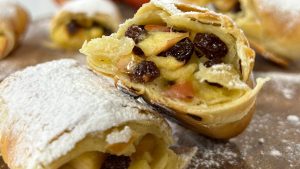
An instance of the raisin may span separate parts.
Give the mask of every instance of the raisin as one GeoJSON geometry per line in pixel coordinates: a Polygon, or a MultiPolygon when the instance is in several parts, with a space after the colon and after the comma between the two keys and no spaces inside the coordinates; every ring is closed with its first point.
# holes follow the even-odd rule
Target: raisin
{"type": "Polygon", "coordinates": [[[143,40],[145,37],[147,32],[144,28],[144,26],[141,26],[133,25],[129,27],[125,33],[125,36],[133,39],[136,44],[143,40]]]}
{"type": "Polygon", "coordinates": [[[209,60],[218,59],[225,57],[228,52],[228,49],[225,43],[219,38],[215,35],[210,33],[199,33],[195,36],[194,43],[196,50],[201,51],[209,60]]]}
{"type": "Polygon", "coordinates": [[[241,4],[239,1],[237,2],[236,3],[231,10],[233,13],[237,13],[242,11],[241,4]]]}
{"type": "Polygon", "coordinates": [[[81,27],[75,20],[71,20],[67,25],[67,30],[70,35],[74,35],[75,34],[79,31],[81,27]]]}
{"type": "Polygon", "coordinates": [[[195,49],[195,53],[198,58],[200,58],[205,55],[200,51],[195,49]]]}
{"type": "Polygon", "coordinates": [[[137,65],[134,69],[132,74],[130,76],[131,81],[141,83],[145,83],[153,81],[155,79],[160,76],[160,72],[158,68],[157,67],[154,62],[150,61],[143,61],[137,65]]]}
{"type": "Polygon", "coordinates": [[[184,39],[175,44],[174,46],[169,49],[165,52],[162,53],[162,55],[168,56],[172,56],[176,58],[178,61],[182,61],[186,63],[190,60],[194,50],[194,47],[192,41],[188,38],[184,38],[184,39]]]}
{"type": "Polygon", "coordinates": [[[212,59],[214,60],[209,60],[204,63],[204,66],[208,68],[214,65],[219,64],[222,62],[220,59],[212,59]]]}
{"type": "Polygon", "coordinates": [[[98,22],[95,22],[95,20],[92,24],[92,28],[96,27],[97,28],[101,28],[103,30],[104,34],[105,35],[109,35],[113,33],[111,29],[98,22]]]}
{"type": "Polygon", "coordinates": [[[134,54],[140,56],[144,56],[144,53],[142,49],[136,46],[134,46],[133,51],[134,54]]]}
{"type": "Polygon", "coordinates": [[[125,156],[121,156],[109,155],[105,160],[102,166],[101,165],[101,169],[128,169],[129,166],[131,161],[130,158],[130,157],[125,156]]]}

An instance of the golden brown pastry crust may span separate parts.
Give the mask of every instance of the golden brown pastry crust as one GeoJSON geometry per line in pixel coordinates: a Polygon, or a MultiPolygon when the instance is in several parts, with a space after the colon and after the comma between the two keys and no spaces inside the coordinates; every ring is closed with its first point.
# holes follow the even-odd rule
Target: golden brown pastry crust
{"type": "MultiPolygon", "coordinates": [[[[164,162],[165,166],[171,165],[173,169],[181,169],[185,166],[188,159],[182,159],[168,148],[173,141],[170,128],[166,122],[159,114],[155,113],[147,107],[136,102],[129,97],[117,91],[109,80],[104,77],[99,77],[84,67],[79,66],[79,63],[74,60],[65,59],[41,64],[18,72],[10,76],[0,84],[0,151],[4,160],[11,169],[57,169],[73,160],[87,153],[97,152],[101,154],[96,157],[108,154],[130,156],[132,163],[140,159],[145,160],[143,156],[145,152],[152,160],[149,165],[159,165],[164,162]],[[150,149],[152,146],[156,151],[150,149]],[[145,139],[144,144],[140,143],[145,139]],[[165,158],[162,162],[160,158],[165,158]]],[[[87,154],[88,158],[93,158],[87,154]]],[[[85,167],[90,169],[93,167],[85,167]]]]}
{"type": "MultiPolygon", "coordinates": [[[[117,33],[109,37],[105,37],[101,39],[96,39],[83,45],[81,51],[88,56],[87,59],[89,65],[95,72],[107,74],[114,77],[118,81],[118,85],[141,96],[147,102],[165,109],[170,109],[174,113],[172,116],[186,123],[200,133],[216,138],[226,139],[236,135],[242,131],[247,125],[249,121],[255,105],[256,96],[265,81],[266,80],[258,79],[258,84],[254,89],[250,89],[250,85],[253,81],[250,77],[253,68],[255,52],[249,46],[248,42],[241,30],[236,26],[230,18],[224,15],[217,14],[207,9],[183,3],[171,1],[164,1],[154,0],[139,9],[134,17],[121,25],[117,33]],[[128,39],[124,38],[126,30],[132,25],[160,24],[162,22],[169,26],[190,30],[197,32],[210,32],[220,37],[229,46],[230,50],[229,59],[233,65],[241,68],[241,73],[239,77],[243,82],[248,84],[249,89],[240,96],[229,101],[213,105],[207,104],[195,104],[178,100],[164,96],[160,91],[156,90],[152,85],[134,83],[128,78],[117,72],[117,68],[112,64],[115,57],[119,56],[120,51],[126,51],[124,55],[129,54],[133,46],[128,39]],[[110,49],[109,47],[115,48],[114,55],[104,49],[110,49]],[[94,44],[96,46],[104,46],[103,49],[93,48],[94,44]],[[121,47],[113,47],[118,43],[122,44],[121,47]],[[107,45],[108,48],[104,45],[112,42],[111,46],[107,45]],[[224,128],[225,132],[218,129],[224,128]],[[124,48],[130,51],[123,50],[124,48]]],[[[219,65],[224,67],[225,64],[219,65]]],[[[201,63],[198,65],[201,67],[201,63]]]]}
{"type": "Polygon", "coordinates": [[[262,37],[260,38],[261,42],[265,48],[269,51],[282,58],[293,59],[298,59],[300,56],[300,50],[299,46],[300,38],[300,23],[297,18],[299,18],[291,13],[282,12],[274,7],[266,5],[262,5],[259,0],[255,0],[253,3],[255,7],[256,14],[260,20],[261,27],[262,31],[262,37]]]}

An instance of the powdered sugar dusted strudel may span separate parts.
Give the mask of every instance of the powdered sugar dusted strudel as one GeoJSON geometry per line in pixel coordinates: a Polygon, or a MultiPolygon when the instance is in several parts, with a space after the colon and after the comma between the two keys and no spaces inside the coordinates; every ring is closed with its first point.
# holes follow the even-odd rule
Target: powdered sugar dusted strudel
{"type": "Polygon", "coordinates": [[[3,159],[11,169],[105,169],[113,167],[117,168],[144,169],[148,168],[155,169],[179,169],[184,167],[186,158],[181,158],[168,148],[172,142],[172,138],[170,129],[166,122],[158,115],[148,110],[148,108],[137,103],[130,98],[117,91],[107,79],[97,76],[85,68],[79,66],[75,60],[59,60],[28,68],[12,75],[3,81],[0,85],[0,148],[3,159]]]}

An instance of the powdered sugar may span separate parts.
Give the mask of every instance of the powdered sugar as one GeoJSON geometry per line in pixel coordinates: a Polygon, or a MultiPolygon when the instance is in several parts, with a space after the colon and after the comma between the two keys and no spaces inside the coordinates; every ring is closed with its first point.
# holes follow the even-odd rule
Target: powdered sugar
{"type": "Polygon", "coordinates": [[[279,151],[275,149],[273,149],[270,151],[270,155],[275,156],[277,157],[282,155],[283,154],[279,151]]]}
{"type": "Polygon", "coordinates": [[[299,117],[295,115],[288,115],[287,118],[288,121],[293,124],[299,124],[300,122],[299,117]]]}
{"type": "Polygon", "coordinates": [[[202,137],[191,132],[174,125],[172,127],[175,131],[175,136],[179,145],[189,145],[198,147],[198,151],[189,169],[196,169],[201,168],[208,169],[212,168],[216,169],[231,168],[251,168],[255,169],[272,168],[281,168],[298,169],[300,166],[300,128],[295,122],[299,116],[300,105],[298,104],[300,97],[298,93],[300,93],[300,75],[296,73],[282,73],[278,72],[268,73],[255,73],[256,77],[271,77],[271,80],[264,87],[257,99],[257,106],[256,112],[249,126],[241,135],[226,142],[220,142],[202,137]],[[286,98],[282,90],[283,89],[290,89],[292,97],[291,99],[286,98]]]}
{"type": "Polygon", "coordinates": [[[300,13],[300,1],[298,0],[260,0],[260,1],[264,8],[265,6],[270,7],[270,6],[275,8],[283,12],[292,13],[296,15],[299,15],[300,13]]]}
{"type": "Polygon", "coordinates": [[[217,83],[229,89],[238,89],[245,90],[249,89],[249,88],[246,83],[241,80],[240,81],[239,73],[235,70],[233,66],[229,64],[225,64],[223,63],[214,65],[208,68],[201,63],[199,65],[199,71],[195,73],[195,77],[201,82],[203,82],[207,81],[213,83],[217,83]]]}
{"type": "Polygon", "coordinates": [[[258,142],[261,144],[265,143],[265,139],[264,138],[260,138],[259,137],[258,142]]]}
{"type": "Polygon", "coordinates": [[[228,166],[228,168],[233,168],[233,166],[238,166],[241,159],[240,154],[232,143],[213,140],[208,139],[190,131],[185,129],[182,127],[174,123],[170,123],[173,130],[174,136],[177,141],[177,144],[182,145],[194,146],[198,148],[196,155],[194,156],[188,169],[195,169],[202,168],[200,169],[220,168],[224,168],[224,165],[228,166]]]}
{"type": "Polygon", "coordinates": [[[290,88],[282,88],[282,92],[283,96],[287,99],[292,99],[295,94],[295,91],[290,88]]]}
{"type": "Polygon", "coordinates": [[[287,30],[292,27],[296,24],[298,25],[300,22],[298,18],[299,18],[300,14],[300,1],[298,0],[261,0],[257,2],[260,4],[260,8],[278,16],[276,19],[281,21],[285,24],[283,25],[281,25],[283,29],[287,29],[287,30]]]}
{"type": "Polygon", "coordinates": [[[287,99],[289,100],[294,98],[296,96],[297,92],[296,90],[298,85],[300,85],[300,75],[297,73],[287,73],[274,72],[270,73],[259,73],[256,75],[266,77],[270,77],[274,83],[273,87],[278,91],[281,92],[282,96],[287,99]]]}
{"type": "Polygon", "coordinates": [[[111,2],[108,0],[78,0],[74,1],[71,1],[67,3],[62,7],[62,11],[67,11],[75,13],[83,13],[91,17],[97,14],[106,14],[110,16],[114,16],[116,19],[120,19],[118,17],[118,10],[116,6],[111,2]]]}
{"type": "Polygon", "coordinates": [[[1,83],[0,88],[0,95],[6,105],[0,105],[6,110],[1,112],[1,134],[13,133],[7,139],[10,141],[14,140],[14,144],[10,147],[9,151],[10,156],[13,157],[11,164],[17,165],[13,168],[38,168],[42,165],[46,165],[71,150],[75,145],[79,141],[90,133],[102,131],[129,121],[142,120],[152,121],[158,118],[153,115],[142,113],[139,111],[145,108],[115,90],[113,86],[107,79],[98,77],[88,70],[78,66],[77,62],[73,60],[60,60],[39,65],[35,67],[30,67],[22,71],[15,73],[1,83]]]}

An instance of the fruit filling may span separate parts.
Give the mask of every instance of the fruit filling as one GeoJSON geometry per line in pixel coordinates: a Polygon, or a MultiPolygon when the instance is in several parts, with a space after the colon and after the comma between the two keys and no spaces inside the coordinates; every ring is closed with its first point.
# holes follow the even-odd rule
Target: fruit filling
{"type": "Polygon", "coordinates": [[[51,33],[51,38],[56,42],[62,46],[69,48],[80,48],[85,40],[89,40],[95,38],[100,37],[104,35],[108,35],[112,33],[112,30],[104,25],[101,21],[97,20],[97,18],[89,18],[85,16],[81,15],[76,15],[72,16],[69,14],[64,14],[67,16],[61,17],[66,19],[62,20],[58,20],[51,33]]]}
{"type": "MultiPolygon", "coordinates": [[[[107,141],[108,138],[116,139],[115,134],[119,134],[122,135],[122,133],[117,133],[124,131],[124,129],[118,128],[114,128],[112,135],[106,135],[106,142],[101,146],[92,146],[92,147],[100,150],[96,151],[91,151],[85,152],[78,156],[73,159],[62,165],[59,169],[175,169],[180,168],[179,165],[181,162],[181,158],[170,149],[168,147],[162,138],[154,136],[155,135],[147,133],[143,133],[146,132],[143,128],[137,128],[137,130],[133,130],[129,129],[132,133],[131,137],[127,140],[123,140],[120,142],[112,143],[108,144],[107,141]],[[102,151],[103,147],[107,148],[106,152],[102,151]],[[141,133],[137,132],[140,131],[141,133]]],[[[97,140],[100,138],[97,138],[91,142],[104,142],[101,140],[97,140]]],[[[125,138],[125,135],[119,137],[125,138]]],[[[84,145],[90,145],[85,143],[84,145]]]]}
{"type": "Polygon", "coordinates": [[[236,88],[227,84],[235,85],[243,88],[247,88],[247,84],[234,84],[241,83],[239,70],[229,63],[224,63],[229,52],[228,45],[216,35],[212,33],[205,33],[201,32],[195,33],[182,30],[161,25],[131,25],[125,33],[125,36],[132,39],[134,43],[131,56],[124,59],[124,57],[119,60],[117,66],[120,71],[127,74],[131,82],[145,84],[149,84],[153,83],[163,87],[162,94],[168,97],[187,101],[193,99],[201,94],[201,88],[205,87],[209,87],[220,94],[220,90],[227,91],[236,88]],[[210,76],[214,73],[213,71],[217,72],[215,76],[210,76]],[[199,87],[199,82],[202,83],[199,87]],[[220,72],[224,69],[224,72],[220,72]],[[214,78],[220,76],[216,79],[214,78]]]}
{"type": "Polygon", "coordinates": [[[248,86],[242,79],[242,72],[236,48],[234,44],[235,39],[229,35],[215,34],[211,32],[197,32],[183,28],[171,27],[164,25],[147,24],[145,25],[130,25],[124,32],[124,37],[118,39],[112,36],[94,40],[83,46],[82,52],[91,57],[88,60],[90,66],[102,72],[111,71],[121,79],[127,81],[136,87],[142,85],[152,92],[159,93],[158,98],[165,96],[170,99],[193,103],[195,105],[200,105],[204,103],[207,105],[223,103],[242,96],[247,91],[251,89],[248,86]]]}
{"type": "Polygon", "coordinates": [[[108,35],[112,32],[111,31],[103,26],[98,22],[94,21],[78,21],[74,19],[72,19],[67,23],[66,28],[66,30],[70,36],[74,36],[75,35],[81,31],[87,31],[94,34],[96,38],[97,37],[104,35],[108,35]]]}

